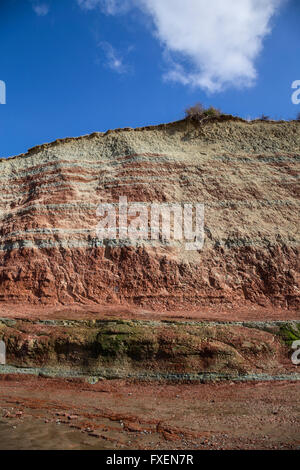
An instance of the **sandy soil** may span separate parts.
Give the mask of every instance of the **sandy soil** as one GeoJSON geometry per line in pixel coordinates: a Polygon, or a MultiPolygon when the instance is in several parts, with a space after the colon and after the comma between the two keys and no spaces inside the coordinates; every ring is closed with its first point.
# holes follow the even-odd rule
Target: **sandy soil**
{"type": "Polygon", "coordinates": [[[58,305],[50,307],[50,306],[23,304],[6,304],[0,304],[0,317],[5,318],[9,318],[37,320],[82,320],[105,319],[125,319],[156,320],[160,321],[164,320],[187,321],[185,320],[200,321],[269,321],[300,320],[300,310],[292,310],[277,308],[264,308],[254,305],[243,308],[227,308],[223,306],[207,308],[171,311],[160,310],[156,311],[143,309],[138,307],[115,305],[72,305],[63,307],[58,305]]]}
{"type": "Polygon", "coordinates": [[[286,382],[249,383],[239,384],[228,383],[199,385],[183,384],[178,385],[147,383],[132,383],[124,381],[103,381],[93,385],[81,382],[11,375],[0,377],[0,449],[168,449],[300,449],[300,383],[286,382]]]}

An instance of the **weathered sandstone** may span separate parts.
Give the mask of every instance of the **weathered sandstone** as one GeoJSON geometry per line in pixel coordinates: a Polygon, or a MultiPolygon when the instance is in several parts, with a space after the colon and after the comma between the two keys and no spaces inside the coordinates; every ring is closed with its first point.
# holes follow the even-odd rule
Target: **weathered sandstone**
{"type": "Polygon", "coordinates": [[[0,161],[0,216],[1,220],[0,265],[0,301],[4,304],[111,304],[134,305],[151,309],[181,309],[218,306],[235,307],[255,306],[296,310],[299,305],[299,195],[298,170],[300,158],[300,122],[245,122],[238,119],[228,118],[209,122],[201,126],[188,120],[149,128],[118,130],[54,142],[37,147],[22,155],[0,161]],[[129,202],[203,202],[205,206],[205,242],[202,251],[186,251],[181,242],[177,244],[140,242],[138,246],[128,246],[118,241],[103,243],[96,238],[97,207],[100,202],[118,202],[120,196],[127,196],[129,202]]]}

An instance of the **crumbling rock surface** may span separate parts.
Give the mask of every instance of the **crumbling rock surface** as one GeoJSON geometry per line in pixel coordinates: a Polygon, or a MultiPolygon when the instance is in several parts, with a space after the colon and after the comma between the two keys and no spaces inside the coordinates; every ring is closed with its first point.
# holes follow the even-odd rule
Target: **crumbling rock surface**
{"type": "Polygon", "coordinates": [[[66,139],[32,149],[26,154],[0,161],[0,236],[0,299],[3,304],[41,304],[50,305],[95,304],[134,305],[155,310],[187,309],[225,306],[232,309],[250,306],[296,310],[299,304],[299,199],[298,170],[300,158],[300,122],[246,122],[234,118],[209,121],[203,125],[184,120],[165,125],[136,129],[126,129],[93,134],[76,139],[66,139]],[[136,247],[118,241],[102,244],[96,237],[97,207],[100,202],[118,203],[120,196],[127,196],[128,202],[167,203],[205,203],[205,239],[203,249],[196,251],[185,251],[184,242],[152,244],[141,240],[136,247]]]}
{"type": "MultiPolygon", "coordinates": [[[[291,363],[289,349],[283,341],[280,328],[273,326],[268,331],[260,330],[254,327],[229,324],[198,323],[122,321],[53,321],[37,322],[4,319],[0,321],[0,338],[7,344],[7,361],[10,366],[32,368],[32,373],[38,372],[35,368],[43,367],[43,374],[47,373],[48,368],[54,375],[59,374],[99,375],[111,378],[120,377],[141,377],[158,380],[181,380],[186,377],[190,380],[199,380],[198,372],[218,374],[223,378],[227,373],[229,376],[251,374],[289,374],[295,372],[295,366],[291,363]]],[[[7,373],[5,366],[1,371],[7,373]]]]}

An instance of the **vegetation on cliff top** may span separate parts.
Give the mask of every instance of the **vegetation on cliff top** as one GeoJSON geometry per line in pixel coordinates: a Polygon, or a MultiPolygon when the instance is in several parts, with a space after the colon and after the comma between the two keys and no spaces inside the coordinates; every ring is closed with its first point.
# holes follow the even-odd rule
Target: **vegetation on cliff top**
{"type": "Polygon", "coordinates": [[[206,108],[200,103],[196,103],[196,104],[187,108],[186,107],[185,113],[186,119],[188,119],[196,121],[201,121],[207,118],[210,118],[219,117],[223,114],[220,110],[215,108],[212,106],[206,108]]]}
{"type": "MultiPolygon", "coordinates": [[[[193,105],[186,108],[185,111],[185,119],[200,122],[215,118],[219,118],[225,116],[229,117],[230,115],[224,113],[219,109],[213,106],[205,107],[202,103],[198,102],[193,105]]],[[[274,120],[269,116],[263,113],[258,118],[254,119],[249,119],[247,120],[260,121],[267,121],[274,120]]],[[[300,113],[298,113],[295,120],[300,121],[300,113]]],[[[293,121],[294,119],[290,119],[293,121]]]]}

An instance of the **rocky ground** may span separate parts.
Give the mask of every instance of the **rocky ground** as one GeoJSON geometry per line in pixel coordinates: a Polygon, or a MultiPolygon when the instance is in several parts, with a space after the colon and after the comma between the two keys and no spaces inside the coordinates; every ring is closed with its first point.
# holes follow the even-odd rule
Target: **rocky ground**
{"type": "Polygon", "coordinates": [[[135,306],[107,304],[96,304],[88,305],[84,304],[50,305],[33,305],[4,302],[0,304],[0,318],[27,320],[31,321],[64,320],[77,320],[81,321],[106,320],[117,320],[174,321],[196,321],[239,322],[256,321],[260,322],[277,321],[285,321],[300,320],[300,309],[283,309],[275,306],[263,307],[256,304],[235,308],[227,305],[223,305],[207,307],[200,307],[192,306],[188,309],[168,310],[161,308],[155,310],[135,306]]]}
{"type": "Polygon", "coordinates": [[[7,365],[0,366],[0,449],[257,449],[300,449],[300,376],[297,366],[291,363],[291,341],[300,334],[300,320],[233,321],[229,322],[199,320],[183,318],[139,319],[128,311],[124,318],[115,318],[111,309],[111,319],[104,315],[94,319],[91,313],[79,320],[78,314],[62,315],[58,312],[49,319],[40,319],[17,314],[0,319],[0,337],[7,344],[7,365]]]}
{"type": "Polygon", "coordinates": [[[124,381],[101,381],[93,385],[84,382],[15,375],[0,376],[0,449],[161,449],[296,449],[300,449],[300,382],[233,383],[197,384],[135,383],[124,381]]]}

